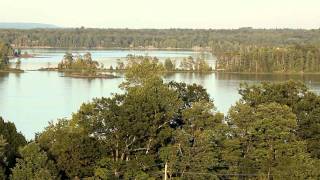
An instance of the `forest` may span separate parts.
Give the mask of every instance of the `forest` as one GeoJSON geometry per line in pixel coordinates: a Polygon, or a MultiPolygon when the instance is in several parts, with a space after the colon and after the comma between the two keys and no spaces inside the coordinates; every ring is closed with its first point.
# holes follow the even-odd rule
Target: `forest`
{"type": "Polygon", "coordinates": [[[277,47],[250,47],[242,48],[236,51],[223,53],[217,58],[216,67],[216,71],[231,72],[236,72],[265,73],[265,72],[270,73],[320,73],[320,48],[315,46],[305,45],[293,45],[295,46],[277,47]]]}
{"type": "Polygon", "coordinates": [[[162,67],[153,61],[145,60],[138,63],[134,63],[126,70],[125,81],[119,86],[123,91],[108,98],[102,97],[83,104],[78,111],[74,113],[70,119],[59,119],[52,123],[32,140],[28,141],[16,129],[13,123],[0,119],[0,167],[2,179],[22,180],[27,179],[149,179],[215,179],[319,179],[320,153],[319,149],[320,143],[320,96],[310,91],[302,82],[290,81],[279,83],[270,83],[266,82],[254,85],[242,84],[239,89],[240,100],[230,108],[229,112],[225,115],[217,111],[213,100],[202,86],[195,84],[188,84],[176,82],[164,82],[162,78],[162,67]]]}
{"type": "Polygon", "coordinates": [[[8,43],[17,48],[45,47],[58,48],[143,48],[176,48],[183,49],[202,48],[217,51],[226,51],[238,49],[240,45],[245,46],[251,45],[262,46],[282,46],[296,44],[305,44],[320,45],[320,29],[313,30],[293,29],[261,29],[243,28],[231,30],[218,30],[210,29],[206,30],[184,29],[106,29],[74,28],[72,29],[36,29],[28,30],[6,29],[0,29],[0,40],[8,43]]]}

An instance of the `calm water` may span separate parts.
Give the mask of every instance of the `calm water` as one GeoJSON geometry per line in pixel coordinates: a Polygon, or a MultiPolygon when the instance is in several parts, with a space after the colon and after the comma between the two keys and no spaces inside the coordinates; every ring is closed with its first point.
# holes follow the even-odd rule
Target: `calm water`
{"type": "MultiPolygon", "coordinates": [[[[6,119],[14,122],[19,130],[30,139],[34,137],[34,133],[42,131],[47,125],[49,121],[54,121],[59,118],[70,117],[72,113],[77,111],[80,105],[85,102],[89,102],[92,98],[112,95],[112,93],[119,93],[118,85],[123,81],[123,78],[111,79],[95,79],[93,80],[62,77],[60,73],[52,72],[26,71],[28,72],[21,74],[4,73],[0,74],[0,115],[6,119]]],[[[249,75],[223,74],[206,74],[184,73],[175,73],[177,74],[166,75],[164,80],[169,81],[174,80],[189,83],[195,83],[203,85],[208,91],[213,99],[219,111],[226,113],[231,105],[235,103],[240,97],[237,92],[240,82],[257,83],[263,81],[283,81],[291,79],[302,80],[314,91],[320,91],[320,76],[316,75],[309,75],[305,76],[295,75],[249,75]]],[[[200,53],[184,51],[91,51],[93,58],[107,65],[115,65],[116,59],[125,57],[128,54],[134,54],[156,56],[162,59],[169,57],[179,60],[184,57],[190,56],[197,57],[200,53]]],[[[22,63],[21,67],[28,70],[37,69],[41,67],[45,67],[49,64],[53,67],[60,61],[65,51],[61,50],[33,50],[43,58],[22,59],[22,63]]],[[[210,64],[214,64],[214,57],[207,55],[210,64]]],[[[84,53],[82,50],[77,53],[84,53]]]]}

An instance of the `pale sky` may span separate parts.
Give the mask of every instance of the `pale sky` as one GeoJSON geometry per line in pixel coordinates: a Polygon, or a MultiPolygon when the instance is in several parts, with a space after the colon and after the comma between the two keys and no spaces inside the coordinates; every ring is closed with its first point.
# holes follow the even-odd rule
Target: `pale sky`
{"type": "Polygon", "coordinates": [[[87,27],[110,28],[214,28],[236,28],[249,26],[256,28],[320,28],[320,0],[0,0],[0,22],[29,22],[53,24],[64,27],[78,27],[83,26],[87,27]]]}

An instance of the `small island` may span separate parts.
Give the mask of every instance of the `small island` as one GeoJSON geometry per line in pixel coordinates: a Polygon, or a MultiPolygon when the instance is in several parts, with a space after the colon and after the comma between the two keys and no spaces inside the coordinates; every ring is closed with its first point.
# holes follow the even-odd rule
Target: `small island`
{"type": "Polygon", "coordinates": [[[66,53],[63,58],[61,62],[58,64],[58,68],[44,68],[39,70],[57,71],[56,70],[63,73],[63,77],[84,78],[106,78],[108,79],[113,78],[117,78],[118,77],[111,74],[107,74],[103,72],[103,66],[102,64],[100,68],[100,64],[92,59],[91,53],[88,52],[83,55],[78,55],[74,56],[70,53],[66,53]]]}

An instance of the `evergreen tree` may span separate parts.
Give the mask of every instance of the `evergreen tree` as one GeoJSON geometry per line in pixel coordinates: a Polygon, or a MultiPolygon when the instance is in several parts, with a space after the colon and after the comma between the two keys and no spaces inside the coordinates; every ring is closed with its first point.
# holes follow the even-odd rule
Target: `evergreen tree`
{"type": "Polygon", "coordinates": [[[21,149],[21,159],[17,159],[17,164],[12,170],[11,180],[17,180],[30,179],[41,180],[45,179],[52,180],[59,179],[58,177],[58,173],[53,161],[49,160],[48,155],[43,151],[41,149],[37,143],[32,142],[27,145],[21,149]]]}

